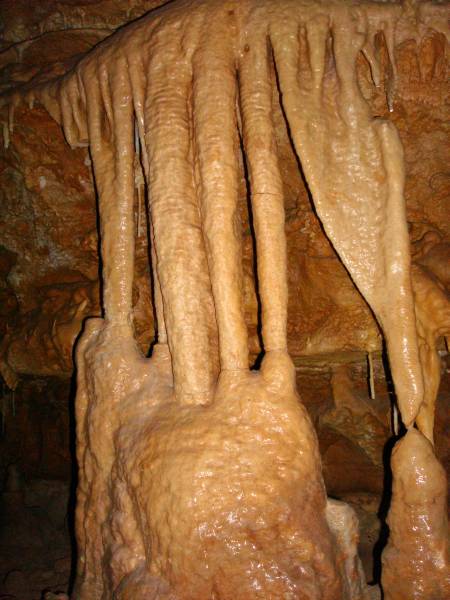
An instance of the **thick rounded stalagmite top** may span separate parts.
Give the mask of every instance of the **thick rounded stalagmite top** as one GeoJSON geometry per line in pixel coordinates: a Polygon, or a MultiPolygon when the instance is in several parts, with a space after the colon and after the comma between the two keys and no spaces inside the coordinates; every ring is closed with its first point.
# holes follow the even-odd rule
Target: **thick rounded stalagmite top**
{"type": "Polygon", "coordinates": [[[411,428],[394,448],[391,462],[393,477],[392,501],[387,521],[390,529],[388,544],[383,553],[382,582],[386,600],[422,599],[443,600],[450,596],[450,571],[447,508],[447,487],[445,470],[436,458],[432,445],[418,430],[411,428]]]}
{"type": "Polygon", "coordinates": [[[432,444],[416,428],[411,428],[395,447],[393,451],[391,464],[394,477],[394,494],[402,494],[409,508],[418,510],[423,506],[433,503],[445,502],[446,490],[446,479],[445,470],[436,458],[432,444]]]}

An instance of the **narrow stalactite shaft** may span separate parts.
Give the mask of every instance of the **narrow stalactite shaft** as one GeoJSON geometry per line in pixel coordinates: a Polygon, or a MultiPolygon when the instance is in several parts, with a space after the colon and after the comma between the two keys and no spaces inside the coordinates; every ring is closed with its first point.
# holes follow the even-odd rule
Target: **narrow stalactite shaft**
{"type": "Polygon", "coordinates": [[[433,434],[436,403],[440,384],[442,364],[438,348],[438,341],[450,333],[450,301],[445,287],[439,284],[438,280],[428,275],[426,270],[417,265],[413,265],[412,274],[415,304],[415,311],[419,342],[419,351],[424,379],[424,402],[418,415],[416,422],[418,428],[427,438],[433,444],[434,438],[433,434]]]}
{"type": "Polygon", "coordinates": [[[424,375],[425,387],[424,402],[417,416],[416,423],[417,427],[430,442],[434,445],[434,427],[436,403],[441,376],[441,358],[436,348],[436,340],[432,338],[425,341],[421,340],[419,351],[424,375]]]}
{"type": "Polygon", "coordinates": [[[61,110],[62,121],[66,138],[69,144],[72,148],[82,145],[82,140],[86,144],[88,136],[86,117],[86,108],[83,101],[81,91],[82,85],[78,78],[74,76],[67,80],[64,86],[59,89],[59,102],[61,110]]]}
{"type": "Polygon", "coordinates": [[[156,319],[155,330],[157,343],[166,344],[167,342],[167,334],[164,315],[163,302],[159,277],[157,267],[157,260],[155,248],[155,241],[153,229],[150,223],[151,262],[153,285],[153,294],[154,308],[156,319]]]}
{"type": "Polygon", "coordinates": [[[263,34],[253,38],[251,45],[247,46],[240,63],[240,98],[243,121],[243,136],[250,177],[252,208],[256,238],[259,293],[261,298],[263,344],[266,351],[287,349],[287,308],[288,296],[287,273],[286,238],[284,227],[285,219],[283,188],[278,163],[274,126],[272,119],[272,85],[268,52],[268,43],[263,34]]]}
{"type": "MultiPolygon", "coordinates": [[[[147,85],[147,79],[144,67],[142,54],[139,52],[130,53],[129,60],[129,71],[133,94],[133,102],[136,119],[136,123],[141,153],[141,160],[145,178],[148,183],[149,180],[149,165],[147,147],[145,143],[145,92],[147,85]]],[[[164,316],[163,305],[159,276],[157,270],[157,263],[154,233],[150,215],[150,207],[149,190],[147,186],[146,192],[146,196],[148,208],[147,213],[149,221],[148,236],[150,247],[152,279],[153,285],[153,295],[154,309],[156,321],[155,327],[156,341],[161,344],[167,344],[167,334],[164,316]]]]}
{"type": "Polygon", "coordinates": [[[94,164],[94,173],[99,199],[103,289],[103,306],[105,318],[111,323],[129,325],[131,321],[134,256],[134,153],[133,128],[134,120],[126,60],[121,57],[120,62],[112,72],[111,90],[113,95],[106,100],[111,109],[106,128],[104,108],[105,97],[99,85],[93,82],[100,80],[94,64],[90,66],[93,72],[86,70],[84,87],[87,91],[87,111],[90,146],[94,164]]]}
{"type": "Polygon", "coordinates": [[[387,174],[388,187],[387,206],[388,218],[383,232],[385,253],[385,268],[389,275],[386,281],[386,288],[381,292],[385,296],[397,298],[394,315],[390,303],[384,303],[380,318],[386,338],[389,359],[394,379],[395,388],[402,419],[406,426],[411,426],[419,412],[423,399],[423,380],[418,348],[413,294],[412,296],[410,245],[405,214],[403,149],[396,129],[392,123],[380,121],[375,124],[381,143],[384,166],[387,174]],[[394,245],[391,240],[397,240],[394,245]]]}
{"type": "Polygon", "coordinates": [[[169,346],[172,358],[176,395],[180,402],[207,402],[212,384],[210,341],[206,306],[210,292],[210,287],[198,206],[193,183],[193,168],[189,161],[190,141],[187,95],[190,73],[188,66],[182,60],[178,59],[174,50],[166,47],[164,61],[157,51],[149,66],[149,85],[146,96],[145,112],[146,142],[149,161],[149,187],[151,216],[154,233],[158,275],[161,286],[169,346]]]}
{"type": "Polygon", "coordinates": [[[193,106],[195,134],[195,145],[199,169],[202,218],[219,334],[220,362],[222,370],[248,369],[248,346],[241,291],[242,285],[241,242],[238,227],[237,202],[238,142],[237,138],[236,99],[237,86],[233,52],[227,40],[227,31],[224,25],[223,30],[212,38],[208,34],[195,56],[194,67],[193,106]]]}
{"type": "Polygon", "coordinates": [[[144,66],[141,53],[132,53],[128,58],[129,64],[129,73],[132,89],[132,95],[137,127],[142,155],[142,164],[146,178],[148,179],[149,169],[147,150],[145,142],[145,116],[144,112],[145,100],[145,90],[147,86],[147,79],[145,73],[144,66]]]}
{"type": "MultiPolygon", "coordinates": [[[[119,211],[119,221],[118,226],[119,236],[116,242],[120,242],[123,256],[123,271],[117,282],[117,291],[113,290],[114,294],[119,292],[123,297],[123,311],[131,320],[132,304],[132,293],[134,274],[135,241],[134,196],[134,116],[127,62],[124,57],[112,72],[110,83],[114,133],[114,190],[120,206],[123,206],[123,210],[119,211]]],[[[110,251],[112,255],[117,256],[117,250],[115,246],[110,251]]]]}

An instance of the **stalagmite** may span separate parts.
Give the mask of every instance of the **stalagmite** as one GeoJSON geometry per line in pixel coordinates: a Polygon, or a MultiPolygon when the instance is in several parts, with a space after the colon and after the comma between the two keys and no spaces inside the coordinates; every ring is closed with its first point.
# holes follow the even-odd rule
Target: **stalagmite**
{"type": "Polygon", "coordinates": [[[436,458],[431,444],[417,429],[411,429],[394,448],[392,459],[393,482],[392,501],[388,519],[390,534],[388,545],[383,554],[383,587],[386,600],[422,599],[433,600],[443,600],[450,596],[450,570],[447,513],[447,485],[445,471],[436,458]]]}
{"type": "Polygon", "coordinates": [[[199,206],[195,191],[194,171],[191,167],[193,158],[191,141],[192,135],[187,98],[191,76],[191,67],[184,58],[178,56],[176,36],[169,44],[165,37],[162,45],[160,32],[155,37],[150,48],[151,57],[148,63],[148,86],[144,108],[144,134],[149,162],[149,181],[150,209],[155,241],[156,266],[162,294],[164,315],[173,365],[175,392],[182,403],[207,403],[213,382],[215,358],[212,346],[211,331],[212,310],[208,310],[211,300],[210,284],[207,274],[206,257],[201,227],[199,206]],[[164,56],[162,60],[158,48],[164,46],[164,56]]]}
{"type": "Polygon", "coordinates": [[[20,101],[40,102],[62,125],[70,146],[89,145],[99,200],[103,288],[103,318],[88,320],[77,350],[77,456],[79,472],[76,524],[78,551],[77,578],[73,597],[83,600],[297,598],[307,600],[355,600],[368,597],[355,547],[357,535],[353,514],[327,501],[315,432],[295,389],[294,368],[287,351],[287,269],[283,190],[272,118],[272,102],[278,97],[322,226],[360,292],[372,309],[384,333],[402,421],[409,431],[393,452],[393,505],[389,518],[392,536],[385,558],[385,598],[444,599],[446,561],[443,477],[430,445],[412,425],[428,430],[422,414],[433,404],[425,399],[410,269],[409,241],[405,214],[403,150],[393,123],[372,116],[359,88],[355,65],[362,53],[368,59],[375,84],[380,84],[380,66],[373,47],[375,35],[383,33],[392,67],[385,88],[390,111],[395,99],[395,35],[400,35],[403,6],[397,3],[275,0],[186,0],[170,3],[124,28],[96,47],[66,77],[23,90],[7,101],[12,108],[20,101]],[[147,191],[154,297],[158,336],[150,359],[141,355],[132,332],[132,294],[135,238],[135,161],[142,162],[147,191]],[[264,357],[259,371],[249,370],[247,331],[244,320],[238,190],[240,123],[243,152],[248,169],[250,206],[254,227],[264,357]],[[407,565],[411,555],[414,564],[403,567],[405,596],[393,580],[397,567],[407,565]],[[420,563],[430,565],[431,581],[413,587],[423,579],[420,563]]]}

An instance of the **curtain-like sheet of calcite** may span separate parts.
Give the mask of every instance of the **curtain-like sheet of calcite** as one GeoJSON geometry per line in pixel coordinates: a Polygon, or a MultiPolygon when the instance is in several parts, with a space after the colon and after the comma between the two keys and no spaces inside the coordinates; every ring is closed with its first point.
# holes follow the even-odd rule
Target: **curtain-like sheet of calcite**
{"type": "MultiPolygon", "coordinates": [[[[273,90],[277,88],[291,135],[324,228],[352,278],[374,312],[385,335],[402,421],[411,428],[423,404],[423,385],[410,273],[409,246],[404,209],[402,149],[394,126],[371,115],[356,81],[356,63],[363,52],[378,84],[379,70],[373,47],[376,34],[383,33],[391,59],[396,27],[403,17],[401,5],[337,2],[178,2],[134,23],[103,43],[63,79],[30,91],[26,99],[41,102],[62,125],[71,146],[89,144],[98,194],[103,268],[103,319],[89,322],[78,347],[77,454],[80,467],[77,513],[79,560],[75,596],[82,598],[357,598],[364,594],[362,586],[351,586],[341,565],[344,548],[328,524],[317,446],[312,427],[297,397],[286,338],[287,284],[283,194],[272,116],[273,90]],[[158,337],[151,359],[139,353],[132,330],[135,156],[138,151],[148,187],[154,292],[158,337]],[[247,332],[243,314],[241,248],[237,215],[239,144],[243,145],[248,170],[265,355],[259,372],[249,371],[247,332]]],[[[443,28],[439,5],[418,15],[443,28]]],[[[401,550],[397,559],[386,562],[386,576],[407,558],[401,550]]],[[[386,100],[391,104],[395,89],[394,63],[386,100]]],[[[446,535],[444,521],[437,535],[446,535]]]]}

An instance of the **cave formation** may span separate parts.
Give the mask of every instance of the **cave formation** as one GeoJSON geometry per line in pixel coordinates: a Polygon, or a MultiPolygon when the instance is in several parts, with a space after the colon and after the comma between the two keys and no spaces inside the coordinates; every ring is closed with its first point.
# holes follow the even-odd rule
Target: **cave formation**
{"type": "MultiPolygon", "coordinates": [[[[75,405],[78,476],[75,525],[78,561],[72,598],[247,599],[251,598],[362,599],[377,591],[368,587],[357,552],[358,524],[349,505],[327,498],[317,436],[297,390],[295,368],[288,349],[289,257],[286,229],[286,180],[278,128],[283,128],[299,178],[304,178],[316,213],[332,247],[379,327],[359,343],[372,361],[384,338],[395,393],[394,416],[397,440],[392,452],[392,497],[387,521],[390,531],[383,553],[381,582],[386,600],[442,600],[450,595],[445,473],[434,452],[434,415],[440,380],[442,339],[450,332],[449,303],[445,282],[421,263],[412,265],[404,187],[406,166],[400,137],[390,115],[401,92],[402,74],[395,55],[399,45],[429,37],[444,46],[448,15],[444,4],[434,3],[243,1],[172,2],[136,20],[98,44],[64,75],[41,80],[37,77],[4,95],[6,147],[14,140],[18,111],[42,106],[62,128],[72,149],[89,148],[97,193],[101,252],[101,315],[85,320],[76,348],[77,387],[75,405]],[[148,241],[145,257],[152,294],[154,342],[147,357],[135,336],[135,288],[137,245],[143,230],[148,241]],[[259,316],[257,353],[246,320],[241,196],[246,197],[254,270],[254,296],[259,316]],[[249,368],[259,351],[258,368],[249,368]]],[[[52,328],[57,350],[69,363],[71,349],[89,309],[89,294],[74,290],[76,309],[52,328]]],[[[336,409],[355,414],[376,415],[360,403],[346,367],[334,367],[331,381],[336,409]]],[[[9,388],[17,385],[14,364],[4,343],[1,374],[9,388]]]]}

